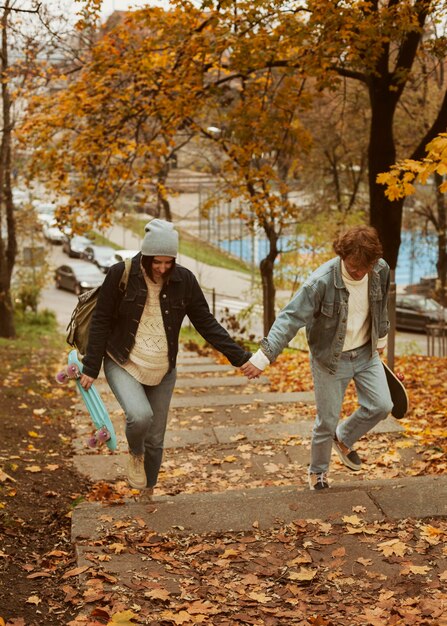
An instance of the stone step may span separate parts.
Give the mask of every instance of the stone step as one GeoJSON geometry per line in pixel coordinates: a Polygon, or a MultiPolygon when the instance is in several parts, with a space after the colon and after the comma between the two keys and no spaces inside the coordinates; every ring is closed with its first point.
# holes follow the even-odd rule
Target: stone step
{"type": "MultiPolygon", "coordinates": [[[[223,434],[217,430],[199,431],[173,431],[168,434],[158,489],[162,492],[176,491],[179,487],[192,491],[217,490],[239,488],[241,484],[305,484],[307,480],[307,471],[310,455],[310,438],[311,424],[307,423],[306,427],[302,426],[302,437],[291,435],[288,429],[271,433],[270,429],[250,437],[237,430],[232,437],[229,432],[223,434]]],[[[331,474],[336,482],[351,480],[362,481],[366,476],[395,477],[417,471],[423,460],[412,446],[400,446],[395,434],[376,431],[358,446],[359,455],[364,459],[364,469],[354,474],[344,467],[334,452],[331,467],[331,474]]],[[[118,449],[112,454],[105,449],[98,451],[85,447],[86,435],[76,441],[77,453],[74,460],[77,470],[92,480],[114,481],[125,477],[125,469],[127,462],[127,445],[123,431],[118,431],[118,449]]]]}
{"type": "MultiPolygon", "coordinates": [[[[261,376],[254,381],[248,381],[245,377],[232,375],[234,376],[220,377],[190,377],[192,378],[179,377],[176,382],[176,389],[191,389],[199,387],[209,388],[222,387],[253,387],[256,385],[266,385],[269,383],[269,379],[265,376],[261,376]]],[[[225,393],[229,393],[229,390],[225,388],[225,393]]],[[[255,387],[253,391],[257,391],[255,387]]]]}
{"type": "Polygon", "coordinates": [[[199,373],[234,372],[236,371],[231,364],[226,365],[213,363],[207,364],[202,364],[194,361],[190,363],[180,363],[177,368],[177,372],[180,377],[183,374],[199,373]]]}
{"type": "Polygon", "coordinates": [[[199,365],[212,364],[216,364],[215,358],[205,356],[201,356],[195,353],[179,353],[177,357],[177,365],[199,365]]]}
{"type": "Polygon", "coordinates": [[[171,402],[171,408],[196,407],[231,406],[238,405],[238,406],[247,405],[255,403],[259,405],[293,403],[314,403],[314,392],[268,392],[249,393],[251,394],[240,393],[235,396],[229,392],[226,396],[209,395],[191,396],[190,395],[174,396],[171,402]]]}
{"type": "Polygon", "coordinates": [[[362,485],[349,483],[323,491],[317,492],[291,486],[229,491],[217,493],[182,494],[174,496],[154,497],[150,504],[128,500],[125,506],[108,506],[95,502],[83,502],[74,509],[72,517],[72,541],[85,540],[99,540],[118,522],[141,518],[151,530],[161,533],[179,533],[184,534],[214,532],[237,532],[250,531],[254,528],[267,529],[299,519],[319,519],[341,524],[343,516],[352,515],[354,506],[362,508],[361,519],[368,523],[382,518],[401,519],[412,517],[424,519],[447,515],[447,476],[427,476],[393,480],[365,481],[362,485]]]}

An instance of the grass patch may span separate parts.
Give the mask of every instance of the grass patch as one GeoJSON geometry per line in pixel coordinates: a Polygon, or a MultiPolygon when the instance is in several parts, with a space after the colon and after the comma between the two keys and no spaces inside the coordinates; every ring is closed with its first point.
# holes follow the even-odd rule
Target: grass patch
{"type": "Polygon", "coordinates": [[[95,245],[102,245],[110,247],[116,250],[122,249],[122,246],[111,241],[101,234],[95,231],[93,234],[94,242],[95,245]]]}
{"type": "MultiPolygon", "coordinates": [[[[23,312],[16,310],[15,315],[16,338],[14,340],[2,338],[0,338],[0,347],[5,348],[13,346],[20,351],[36,349],[40,347],[44,344],[49,348],[63,348],[64,344],[64,340],[59,331],[55,314],[47,309],[34,313],[29,311],[23,312]]],[[[27,358],[25,353],[22,358],[27,358]]]]}
{"type": "Polygon", "coordinates": [[[185,325],[181,327],[179,339],[181,343],[185,344],[189,344],[193,343],[197,345],[202,348],[208,344],[205,340],[196,330],[192,325],[185,325]]]}
{"type": "MultiPolygon", "coordinates": [[[[243,261],[224,252],[218,248],[193,236],[181,229],[176,229],[180,232],[179,252],[189,257],[212,266],[219,267],[248,274],[252,272],[251,267],[243,261]]],[[[123,227],[128,229],[141,238],[144,228],[148,220],[134,215],[127,215],[122,220],[123,227]]]]}

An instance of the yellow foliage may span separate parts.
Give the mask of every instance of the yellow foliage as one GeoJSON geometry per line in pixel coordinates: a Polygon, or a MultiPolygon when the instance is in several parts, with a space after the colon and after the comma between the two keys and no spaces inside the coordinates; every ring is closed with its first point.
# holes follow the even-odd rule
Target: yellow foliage
{"type": "MultiPolygon", "coordinates": [[[[416,191],[413,182],[425,185],[429,177],[436,172],[442,176],[447,175],[447,133],[442,133],[426,145],[427,154],[425,158],[418,161],[409,159],[401,161],[396,164],[387,172],[380,173],[376,179],[378,183],[386,186],[385,193],[390,200],[396,200],[411,195],[416,191]]],[[[439,188],[442,193],[447,192],[447,183],[443,182],[439,188]]]]}

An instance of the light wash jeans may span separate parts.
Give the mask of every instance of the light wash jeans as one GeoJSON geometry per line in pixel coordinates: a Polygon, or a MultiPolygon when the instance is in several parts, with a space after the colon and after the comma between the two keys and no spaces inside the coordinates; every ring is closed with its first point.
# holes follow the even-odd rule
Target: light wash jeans
{"type": "Polygon", "coordinates": [[[106,356],[104,360],[104,370],[107,381],[116,398],[124,411],[126,420],[126,436],[130,451],[136,455],[144,454],[144,463],[147,480],[147,487],[152,487],[156,485],[163,455],[163,446],[167,422],[169,407],[176,380],[176,370],[169,371],[158,385],[154,386],[143,385],[124,369],[114,362],[110,357],[106,356]]]}
{"type": "Polygon", "coordinates": [[[393,406],[381,360],[377,352],[371,358],[371,345],[367,344],[360,348],[342,353],[335,374],[331,374],[315,360],[311,358],[317,413],[312,433],[310,473],[328,472],[334,435],[349,448],[379,422],[387,417],[393,406]],[[354,381],[360,406],[353,414],[339,423],[341,409],[347,386],[352,379],[354,381]]]}

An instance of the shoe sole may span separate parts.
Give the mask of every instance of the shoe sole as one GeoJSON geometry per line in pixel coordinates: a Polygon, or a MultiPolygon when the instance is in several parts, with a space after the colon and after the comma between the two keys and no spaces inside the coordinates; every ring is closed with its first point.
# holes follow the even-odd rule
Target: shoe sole
{"type": "Polygon", "coordinates": [[[334,442],[333,446],[339,458],[344,465],[353,471],[358,471],[360,470],[362,466],[353,464],[339,449],[335,442],[334,442]]]}
{"type": "Polygon", "coordinates": [[[141,490],[146,489],[146,483],[142,484],[143,483],[137,483],[133,482],[127,478],[128,483],[130,487],[141,490]]]}

